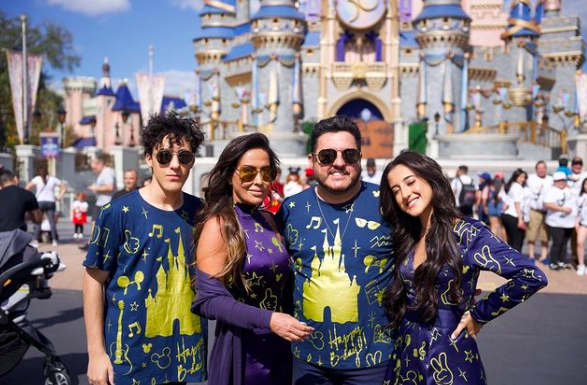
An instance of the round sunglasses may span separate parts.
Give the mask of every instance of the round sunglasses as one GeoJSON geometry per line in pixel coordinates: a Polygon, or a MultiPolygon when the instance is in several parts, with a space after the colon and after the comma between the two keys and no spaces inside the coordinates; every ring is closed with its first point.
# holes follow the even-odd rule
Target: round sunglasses
{"type": "Polygon", "coordinates": [[[276,170],[271,168],[271,166],[264,166],[259,169],[255,167],[251,166],[243,166],[239,169],[236,169],[235,172],[238,172],[239,177],[243,183],[248,183],[253,182],[259,173],[260,173],[263,181],[268,183],[273,181],[275,178],[277,173],[276,170]]]}
{"type": "Polygon", "coordinates": [[[188,150],[183,149],[177,152],[173,152],[168,149],[162,149],[157,152],[155,156],[158,162],[162,166],[166,166],[172,161],[173,155],[177,155],[179,163],[182,165],[187,166],[191,165],[195,159],[195,154],[188,150]]]}
{"type": "Polygon", "coordinates": [[[316,153],[311,155],[316,156],[320,164],[325,165],[329,165],[333,164],[336,160],[338,155],[338,151],[342,153],[342,158],[346,164],[352,164],[356,163],[360,160],[361,156],[361,151],[357,149],[353,148],[350,148],[342,150],[328,149],[323,149],[316,153]]]}

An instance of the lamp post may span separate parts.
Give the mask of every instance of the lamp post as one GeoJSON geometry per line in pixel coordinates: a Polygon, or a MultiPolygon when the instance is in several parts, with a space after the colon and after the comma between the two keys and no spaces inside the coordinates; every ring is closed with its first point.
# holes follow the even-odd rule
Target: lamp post
{"type": "Polygon", "coordinates": [[[59,131],[59,138],[61,146],[61,148],[65,148],[65,134],[64,125],[67,113],[63,106],[61,106],[56,110],[57,118],[60,124],[59,131]]]}
{"type": "Polygon", "coordinates": [[[436,112],[434,115],[435,127],[435,135],[436,137],[439,133],[439,124],[441,116],[440,113],[436,112]]]}
{"type": "MultiPolygon", "coordinates": [[[[121,114],[122,117],[123,127],[129,122],[130,114],[130,112],[126,109],[124,109],[121,114]]],[[[134,132],[131,123],[130,128],[130,137],[128,146],[130,147],[134,147],[135,145],[134,132]]]]}

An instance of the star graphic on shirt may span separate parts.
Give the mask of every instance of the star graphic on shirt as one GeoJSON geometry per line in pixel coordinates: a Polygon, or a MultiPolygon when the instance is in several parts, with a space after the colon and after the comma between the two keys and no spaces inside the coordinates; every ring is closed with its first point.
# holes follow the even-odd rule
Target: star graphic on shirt
{"type": "Polygon", "coordinates": [[[251,293],[250,296],[250,298],[255,299],[257,298],[257,295],[255,293],[251,293]]]}
{"type": "Polygon", "coordinates": [[[468,382],[467,378],[466,377],[466,371],[463,371],[459,368],[458,367],[459,373],[459,377],[461,377],[466,381],[464,382],[468,382]]]}
{"type": "Polygon", "coordinates": [[[370,327],[374,327],[375,321],[376,319],[375,314],[376,313],[372,312],[371,311],[368,321],[370,327]]]}
{"type": "Polygon", "coordinates": [[[509,301],[509,296],[507,294],[503,293],[500,297],[500,298],[502,301],[502,302],[506,303],[505,302],[509,301]]]}
{"type": "Polygon", "coordinates": [[[350,204],[343,206],[343,210],[344,209],[346,214],[347,214],[354,211],[354,203],[353,203],[351,204],[350,204]]]}
{"type": "Polygon", "coordinates": [[[278,270],[278,265],[273,262],[273,263],[270,268],[273,272],[274,273],[276,273],[277,268],[278,270]]]}
{"type": "Polygon", "coordinates": [[[529,287],[526,285],[522,285],[521,288],[523,290],[528,290],[529,287]]]}
{"type": "Polygon", "coordinates": [[[450,340],[449,344],[455,349],[458,354],[459,350],[457,346],[457,342],[456,339],[449,338],[451,339],[448,340],[450,340]]]}
{"type": "Polygon", "coordinates": [[[289,208],[291,209],[294,208],[296,203],[293,201],[292,200],[289,204],[289,208]]]}
{"type": "Polygon", "coordinates": [[[319,366],[322,366],[323,364],[322,360],[321,362],[321,358],[319,355],[319,358],[317,362],[318,367],[319,366]]]}
{"type": "Polygon", "coordinates": [[[475,358],[475,355],[474,355],[472,350],[468,350],[470,351],[465,351],[466,356],[465,361],[470,361],[468,362],[473,363],[473,359],[475,358]]]}
{"type": "Polygon", "coordinates": [[[262,286],[261,281],[263,278],[263,276],[258,276],[256,272],[253,272],[251,276],[251,278],[246,279],[250,286],[262,286]]]}
{"type": "Polygon", "coordinates": [[[142,258],[145,263],[146,261],[146,257],[149,255],[147,251],[145,249],[142,254],[142,258]]]}
{"type": "Polygon", "coordinates": [[[142,368],[146,368],[147,367],[147,363],[142,363],[142,366],[141,364],[142,368]]]}
{"type": "Polygon", "coordinates": [[[110,250],[109,249],[104,257],[104,262],[107,262],[108,260],[108,259],[112,258],[110,254],[110,250]]]}
{"type": "Polygon", "coordinates": [[[355,238],[354,247],[351,248],[354,250],[354,256],[356,259],[358,251],[359,250],[362,248],[357,245],[357,241],[355,238]]]}
{"type": "Polygon", "coordinates": [[[255,249],[256,247],[259,251],[263,251],[265,248],[262,243],[263,242],[257,241],[255,239],[255,249]]]}
{"type": "Polygon", "coordinates": [[[273,249],[272,248],[268,248],[267,250],[268,254],[273,254],[273,249]]]}
{"type": "Polygon", "coordinates": [[[247,262],[250,264],[251,263],[251,259],[252,255],[249,253],[247,253],[246,258],[247,258],[247,262]]]}
{"type": "Polygon", "coordinates": [[[506,261],[506,264],[509,264],[515,267],[516,266],[513,261],[513,258],[504,257],[506,261]]]}
{"type": "Polygon", "coordinates": [[[404,361],[405,361],[405,366],[408,367],[410,362],[409,356],[408,358],[407,355],[404,361]]]}
{"type": "Polygon", "coordinates": [[[139,305],[136,301],[134,302],[130,305],[131,311],[137,311],[139,306],[139,305]]]}
{"type": "Polygon", "coordinates": [[[310,211],[311,205],[308,200],[307,203],[305,207],[306,207],[308,213],[310,211]]]}
{"type": "Polygon", "coordinates": [[[130,211],[129,208],[130,207],[124,206],[123,206],[122,210],[124,213],[128,213],[130,211]]]}
{"type": "Polygon", "coordinates": [[[145,217],[145,219],[148,219],[148,212],[144,207],[140,207],[142,208],[142,213],[145,217]]]}
{"type": "Polygon", "coordinates": [[[110,330],[112,325],[110,319],[108,319],[108,325],[107,323],[108,333],[110,333],[110,330]]]}

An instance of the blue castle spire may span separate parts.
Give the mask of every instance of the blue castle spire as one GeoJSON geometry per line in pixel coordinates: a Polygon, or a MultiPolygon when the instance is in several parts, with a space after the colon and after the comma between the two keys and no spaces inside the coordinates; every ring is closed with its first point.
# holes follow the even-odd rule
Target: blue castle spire
{"type": "Polygon", "coordinates": [[[505,32],[500,36],[504,40],[514,37],[531,37],[531,38],[540,36],[540,28],[532,18],[532,5],[530,0],[513,0],[508,21],[508,26],[505,32]]]}

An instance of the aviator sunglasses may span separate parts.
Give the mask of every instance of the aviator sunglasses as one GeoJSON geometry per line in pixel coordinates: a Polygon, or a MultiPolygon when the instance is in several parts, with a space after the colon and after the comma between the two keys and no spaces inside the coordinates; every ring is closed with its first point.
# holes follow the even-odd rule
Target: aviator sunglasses
{"type": "Polygon", "coordinates": [[[156,156],[155,156],[158,162],[161,166],[166,166],[172,161],[173,155],[177,155],[179,163],[184,166],[188,166],[194,162],[195,158],[195,154],[188,150],[181,150],[177,152],[173,152],[167,149],[162,149],[157,152],[156,156]]]}
{"type": "Polygon", "coordinates": [[[265,166],[258,169],[252,166],[244,166],[239,169],[236,169],[235,172],[237,172],[240,178],[243,183],[248,183],[253,182],[259,173],[260,173],[263,181],[268,183],[273,181],[276,176],[277,171],[269,166],[265,166]]]}
{"type": "Polygon", "coordinates": [[[361,155],[361,151],[357,149],[353,148],[350,148],[342,150],[328,149],[323,149],[313,155],[317,157],[320,164],[325,165],[331,165],[336,161],[338,152],[342,152],[342,158],[346,164],[352,164],[357,163],[360,159],[361,155]]]}

